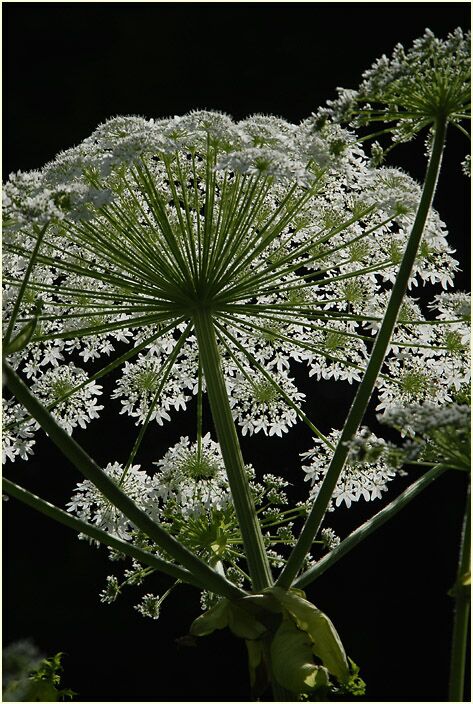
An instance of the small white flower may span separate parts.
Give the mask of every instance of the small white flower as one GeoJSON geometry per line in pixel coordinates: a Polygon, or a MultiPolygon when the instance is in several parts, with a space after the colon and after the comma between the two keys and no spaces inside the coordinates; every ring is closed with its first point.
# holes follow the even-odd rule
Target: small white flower
{"type": "MultiPolygon", "coordinates": [[[[382,454],[364,461],[349,456],[347,462],[339,477],[329,507],[330,511],[344,503],[348,507],[361,498],[370,501],[382,497],[382,492],[387,491],[387,485],[399,472],[389,466],[382,454]]],[[[316,498],[329,466],[332,452],[322,440],[315,438],[313,449],[301,455],[305,461],[303,468],[305,475],[305,480],[311,482],[311,497],[316,498]]],[[[340,435],[340,431],[332,431],[327,438],[335,445],[340,435]]],[[[370,444],[376,443],[378,439],[370,433],[370,444]]],[[[363,443],[367,442],[364,437],[363,443]]]]}

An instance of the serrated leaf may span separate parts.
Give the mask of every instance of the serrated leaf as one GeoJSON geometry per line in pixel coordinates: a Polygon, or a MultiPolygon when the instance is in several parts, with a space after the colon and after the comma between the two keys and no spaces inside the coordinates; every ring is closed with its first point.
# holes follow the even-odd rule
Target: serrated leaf
{"type": "Polygon", "coordinates": [[[278,587],[274,587],[270,590],[296,621],[297,626],[303,631],[307,633],[312,643],[313,653],[319,657],[328,670],[332,674],[342,683],[349,679],[349,667],[347,657],[339,636],[330,619],[320,610],[294,590],[286,591],[278,587]]]}
{"type": "Polygon", "coordinates": [[[190,634],[194,636],[204,636],[209,634],[216,630],[224,629],[228,624],[228,611],[229,601],[226,599],[221,599],[218,603],[196,619],[195,619],[190,628],[190,634]]]}

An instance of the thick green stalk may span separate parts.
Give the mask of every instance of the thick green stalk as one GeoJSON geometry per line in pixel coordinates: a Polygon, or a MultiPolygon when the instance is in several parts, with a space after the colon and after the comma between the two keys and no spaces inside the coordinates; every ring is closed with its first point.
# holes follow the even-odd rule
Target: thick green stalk
{"type": "Polygon", "coordinates": [[[441,164],[446,134],[446,120],[439,120],[435,127],[434,139],[421,197],[412,229],[389,300],[383,320],[375,341],[365,373],[357,391],[326,475],[311,511],[302,530],[301,534],[276,584],[281,587],[289,588],[300,569],[318,531],[349,452],[347,444],[352,440],[362,421],[387,351],[406,290],[421,240],[435,191],[441,164]]]}
{"type": "Polygon", "coordinates": [[[467,580],[470,571],[471,529],[471,517],[470,490],[468,490],[467,500],[462,531],[457,575],[456,582],[452,590],[455,601],[454,622],[452,641],[452,648],[450,668],[449,694],[448,701],[459,702],[464,701],[465,666],[470,606],[470,586],[467,580]]]}
{"type": "Polygon", "coordinates": [[[253,588],[258,591],[272,584],[272,577],[257,516],[231,411],[221,365],[221,359],[217,344],[214,326],[210,312],[203,310],[196,310],[193,317],[198,343],[201,363],[206,382],[211,411],[227,473],[234,504],[240,527],[253,588]]]}
{"type": "Polygon", "coordinates": [[[78,532],[86,535],[90,538],[111,547],[119,552],[134,558],[141,563],[149,566],[163,573],[203,589],[202,584],[187,570],[179,566],[166,561],[129,543],[116,538],[107,532],[68,513],[5,478],[2,479],[3,490],[9,495],[19,500],[43,514],[78,532]]]}
{"type": "Polygon", "coordinates": [[[294,587],[302,589],[314,581],[372,533],[393,517],[447,469],[445,465],[437,465],[420,478],[374,516],[360,526],[328,554],[321,559],[312,567],[297,578],[294,582],[294,587]]]}
{"type": "Polygon", "coordinates": [[[240,598],[246,594],[215,571],[157,524],[128,497],[89,456],[60,426],[8,364],[4,362],[4,378],[10,390],[47,433],[49,437],[62,453],[86,478],[90,480],[105,497],[129,518],[134,525],[148,536],[161,548],[188,569],[209,590],[231,599],[240,598]]]}

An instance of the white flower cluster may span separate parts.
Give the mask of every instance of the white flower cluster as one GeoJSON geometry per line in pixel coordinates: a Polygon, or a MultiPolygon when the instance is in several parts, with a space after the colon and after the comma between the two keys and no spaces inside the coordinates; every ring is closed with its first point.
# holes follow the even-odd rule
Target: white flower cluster
{"type": "MultiPolygon", "coordinates": [[[[241,566],[245,558],[242,539],[234,509],[229,485],[219,445],[207,434],[194,443],[184,436],[155,465],[158,470],[151,474],[134,465],[125,468],[117,462],[108,464],[105,471],[140,508],[190,548],[202,556],[218,569],[223,565],[228,578],[241,586],[246,578],[241,566]]],[[[287,517],[287,497],[285,491],[289,483],[276,475],[265,474],[260,482],[255,481],[255,473],[251,466],[246,466],[250,487],[260,517],[265,545],[271,562],[278,568],[284,564],[283,553],[295,543],[294,526],[297,518],[303,518],[308,509],[305,504],[290,510],[291,520],[287,517]]],[[[90,481],[86,480],[78,484],[67,507],[68,511],[114,535],[160,556],[159,551],[123,514],[110,504],[90,481]]],[[[140,586],[153,569],[142,565],[133,558],[131,567],[124,570],[124,579],[120,580],[114,575],[108,576],[106,585],[100,594],[101,602],[109,604],[113,603],[126,586],[140,586]]],[[[162,598],[147,593],[135,608],[143,615],[158,618],[161,604],[168,592],[162,598]]],[[[339,541],[333,530],[328,528],[323,531],[321,543],[328,549],[335,547],[339,541]]],[[[114,561],[120,555],[111,549],[109,558],[114,561]]],[[[306,562],[310,562],[314,559],[309,555],[306,562]]]]}
{"type": "MultiPolygon", "coordinates": [[[[350,454],[336,485],[328,510],[332,511],[343,503],[348,507],[362,498],[366,501],[372,501],[382,497],[383,492],[387,490],[387,485],[400,471],[389,466],[382,454],[378,453],[364,461],[355,457],[354,453],[350,454]]],[[[303,470],[305,474],[305,481],[311,481],[311,495],[314,499],[318,493],[329,466],[332,452],[320,439],[315,438],[313,449],[302,454],[304,461],[303,470]]],[[[332,431],[328,437],[334,446],[340,435],[340,431],[332,431]]],[[[378,444],[381,440],[371,433],[367,445],[372,446],[378,444]]],[[[363,445],[367,444],[367,439],[364,434],[362,440],[363,445]]]]}
{"type": "MultiPolygon", "coordinates": [[[[67,510],[75,514],[84,521],[93,523],[102,529],[123,540],[131,541],[136,530],[127,517],[106,499],[92,482],[85,480],[77,485],[75,492],[71,500],[67,505],[67,510]]],[[[141,508],[153,516],[157,515],[158,509],[153,482],[151,477],[137,465],[131,465],[125,474],[123,466],[115,462],[107,465],[104,469],[105,473],[141,508]]]]}
{"type": "Polygon", "coordinates": [[[337,536],[332,528],[323,528],[321,532],[320,536],[323,543],[328,550],[332,550],[340,544],[340,538],[337,536]]]}
{"type": "Polygon", "coordinates": [[[380,422],[396,428],[404,438],[407,434],[408,438],[401,447],[396,448],[398,456],[402,461],[407,462],[418,459],[432,463],[442,464],[448,467],[468,472],[471,472],[471,413],[470,406],[457,403],[439,406],[426,402],[422,404],[413,404],[403,407],[393,407],[383,416],[379,418],[380,422]]]}
{"type": "Polygon", "coordinates": [[[2,436],[2,464],[8,460],[13,461],[18,457],[23,460],[27,460],[29,455],[33,454],[34,436],[34,431],[36,427],[36,423],[33,419],[28,419],[26,412],[19,404],[14,403],[13,399],[6,400],[4,397],[2,400],[2,423],[3,429],[2,436]]]}
{"type": "Polygon", "coordinates": [[[151,593],[146,593],[142,598],[139,604],[134,607],[142,616],[148,617],[154,620],[158,619],[160,615],[161,600],[160,597],[155,595],[151,593]]]}
{"type": "Polygon", "coordinates": [[[67,396],[73,389],[87,381],[85,386],[60,402],[60,407],[52,410],[52,414],[63,428],[70,434],[75,427],[79,426],[84,429],[91,420],[99,417],[99,412],[105,407],[97,404],[97,396],[102,394],[102,387],[93,381],[89,383],[87,373],[71,364],[58,366],[48,369],[33,385],[32,389],[35,395],[47,406],[51,403],[57,402],[67,396]]]}
{"type": "Polygon", "coordinates": [[[34,225],[43,226],[52,221],[60,221],[65,219],[80,220],[86,220],[92,217],[92,212],[89,207],[101,207],[112,200],[111,190],[94,188],[78,181],[74,182],[59,182],[55,179],[49,179],[47,170],[44,171],[20,172],[11,175],[3,190],[3,205],[5,221],[7,226],[17,228],[34,225]]]}
{"type": "Polygon", "coordinates": [[[471,411],[469,406],[456,404],[439,406],[429,403],[415,404],[408,406],[401,406],[391,409],[389,413],[385,413],[380,419],[384,423],[398,428],[402,430],[408,428],[411,433],[428,435],[431,431],[439,429],[443,427],[451,427],[463,431],[468,431],[470,424],[471,411]]]}
{"type": "Polygon", "coordinates": [[[337,100],[327,102],[327,108],[321,110],[318,119],[329,117],[338,121],[364,125],[373,119],[377,121],[384,118],[385,122],[390,123],[394,141],[407,141],[425,126],[432,124],[438,115],[446,115],[451,122],[460,122],[469,108],[471,64],[470,33],[464,33],[461,28],[457,28],[443,40],[436,37],[431,30],[426,29],[424,35],[413,42],[407,52],[401,44],[396,45],[390,58],[383,54],[363,75],[363,81],[357,91],[339,88],[337,100]]]}
{"type": "Polygon", "coordinates": [[[201,447],[196,443],[191,444],[188,437],[182,437],[178,443],[169,449],[162,459],[156,463],[159,472],[154,476],[157,495],[165,502],[171,500],[173,505],[184,515],[198,515],[211,509],[222,510],[226,508],[231,501],[231,496],[224,464],[218,444],[212,440],[208,433],[201,438],[201,447]]]}

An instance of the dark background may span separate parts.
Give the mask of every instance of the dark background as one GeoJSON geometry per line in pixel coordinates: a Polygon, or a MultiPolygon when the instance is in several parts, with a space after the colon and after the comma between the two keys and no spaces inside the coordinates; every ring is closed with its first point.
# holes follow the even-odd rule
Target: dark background
{"type": "MultiPolygon", "coordinates": [[[[12,171],[39,168],[57,152],[81,141],[102,121],[117,114],[139,114],[149,117],[170,116],[195,108],[220,109],[239,119],[256,112],[272,113],[297,123],[334,95],[335,86],[356,87],[362,71],[399,41],[407,46],[428,27],[441,37],[458,26],[470,27],[469,3],[425,3],[22,3],[4,4],[4,179],[12,171]]],[[[201,640],[195,648],[181,648],[174,640],[185,633],[199,610],[198,597],[190,587],[179,586],[157,622],[145,619],[132,609],[139,592],[133,588],[112,606],[101,605],[98,594],[114,567],[103,549],[96,550],[79,541],[73,533],[12,500],[4,505],[4,643],[31,636],[47,655],[64,650],[64,684],[79,692],[78,701],[236,701],[249,699],[244,645],[224,632],[201,640]]],[[[453,600],[446,594],[454,580],[466,485],[464,477],[454,473],[440,478],[398,516],[307,589],[308,597],[334,620],[348,653],[360,666],[368,687],[366,701],[446,701],[453,600]]],[[[465,139],[452,129],[436,202],[462,260],[469,261],[467,200],[469,185],[458,167],[467,147],[465,139]]],[[[80,475],[42,438],[32,461],[7,468],[8,477],[63,506],[80,475]]],[[[297,427],[282,439],[245,438],[242,450],[258,471],[281,472],[294,481],[301,481],[298,454],[312,444],[303,427],[297,427]]],[[[128,457],[133,430],[131,420],[118,415],[118,402],[95,432],[78,432],[75,437],[102,463],[128,457]]],[[[347,384],[313,384],[306,411],[325,432],[341,424],[354,391],[347,384]]],[[[147,467],[185,432],[187,415],[175,415],[171,423],[150,433],[137,460],[147,467]]],[[[343,536],[381,507],[386,501],[339,509],[328,522],[343,536]]],[[[423,143],[396,149],[391,160],[421,180],[425,166],[423,143]]],[[[143,591],[164,592],[169,579],[154,574],[143,591]]],[[[387,502],[415,476],[396,482],[387,502]]],[[[469,287],[467,271],[456,278],[459,288],[469,287]]]]}

